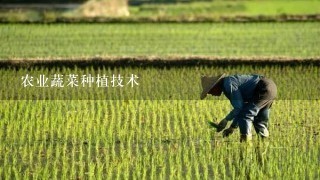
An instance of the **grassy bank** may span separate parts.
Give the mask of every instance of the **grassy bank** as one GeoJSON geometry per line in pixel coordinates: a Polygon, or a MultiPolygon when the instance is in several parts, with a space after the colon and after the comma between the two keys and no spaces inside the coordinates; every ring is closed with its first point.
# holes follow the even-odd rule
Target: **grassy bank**
{"type": "Polygon", "coordinates": [[[320,1],[300,0],[293,1],[291,0],[264,0],[260,1],[256,0],[250,1],[230,1],[216,0],[211,2],[195,2],[189,3],[167,4],[158,4],[154,5],[150,4],[147,4],[139,6],[134,6],[130,8],[132,16],[200,16],[198,15],[207,16],[226,16],[245,15],[249,16],[264,15],[270,15],[293,14],[320,14],[320,1]]]}

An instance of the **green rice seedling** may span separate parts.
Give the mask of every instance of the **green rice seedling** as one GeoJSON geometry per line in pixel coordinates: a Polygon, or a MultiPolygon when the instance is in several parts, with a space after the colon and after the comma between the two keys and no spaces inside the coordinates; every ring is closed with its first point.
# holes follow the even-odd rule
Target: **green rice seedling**
{"type": "MultiPolygon", "coordinates": [[[[43,100],[37,95],[42,89],[25,89],[13,84],[29,71],[22,69],[17,71],[9,70],[0,70],[4,84],[12,83],[15,88],[7,87],[12,92],[4,94],[20,94],[21,99],[1,100],[0,107],[0,165],[0,178],[40,178],[59,179],[94,178],[163,179],[173,178],[208,179],[212,178],[228,179],[240,177],[274,179],[285,177],[290,179],[317,178],[319,173],[318,167],[319,147],[319,116],[318,84],[314,79],[318,78],[319,67],[310,65],[282,66],[273,65],[259,66],[250,65],[242,66],[217,66],[181,67],[162,69],[152,67],[138,68],[114,68],[113,72],[130,73],[140,73],[144,78],[139,79],[143,86],[137,87],[142,93],[127,100],[105,98],[116,95],[115,91],[104,92],[111,94],[104,95],[97,89],[75,89],[68,94],[69,99],[65,100],[55,98],[43,100]],[[199,100],[200,85],[199,78],[201,74],[213,74],[214,72],[241,73],[247,72],[265,74],[274,79],[278,86],[279,96],[271,108],[270,125],[271,136],[266,147],[259,150],[257,135],[253,134],[252,148],[243,150],[239,142],[239,131],[226,140],[205,123],[209,120],[219,121],[232,109],[229,103],[224,97],[216,99],[211,97],[203,101],[199,100]],[[168,85],[164,87],[156,86],[159,92],[152,95],[150,86],[155,82],[168,85]],[[158,74],[162,77],[155,81],[146,75],[158,74]],[[91,92],[87,99],[80,99],[79,94],[91,92]],[[187,97],[179,90],[191,88],[187,97]],[[182,76],[189,76],[189,82],[183,81],[182,76]],[[173,99],[168,99],[168,91],[173,99]],[[167,79],[175,82],[168,84],[167,79]],[[101,94],[102,98],[94,99],[101,94]]],[[[66,68],[59,70],[63,74],[73,72],[78,74],[93,73],[113,74],[112,70],[106,67],[94,69],[90,67],[72,69],[66,68]]],[[[57,69],[37,68],[30,71],[37,74],[45,73],[56,73],[57,69]]],[[[45,94],[55,97],[62,91],[50,88],[45,94]]],[[[130,87],[123,92],[127,98],[134,93],[130,87]]]]}
{"type": "MultiPolygon", "coordinates": [[[[0,26],[0,34],[4,37],[0,41],[0,59],[23,58],[45,58],[49,59],[60,58],[78,58],[116,56],[152,56],[157,55],[162,57],[179,55],[181,56],[200,55],[226,57],[273,57],[278,56],[304,58],[319,57],[319,52],[316,45],[319,44],[319,23],[315,22],[305,22],[303,23],[217,23],[167,24],[164,23],[160,24],[153,23],[149,24],[78,24],[67,25],[63,24],[47,25],[4,24],[0,26]],[[29,46],[31,42],[34,46],[29,46]]],[[[91,96],[88,94],[83,94],[83,96],[91,96]]]]}

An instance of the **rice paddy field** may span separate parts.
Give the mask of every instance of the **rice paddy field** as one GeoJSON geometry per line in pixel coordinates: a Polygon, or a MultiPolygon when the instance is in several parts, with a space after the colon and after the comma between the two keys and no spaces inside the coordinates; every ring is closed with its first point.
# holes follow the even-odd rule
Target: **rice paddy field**
{"type": "Polygon", "coordinates": [[[311,57],[320,57],[320,52],[318,46],[320,43],[320,23],[206,23],[201,23],[181,24],[177,23],[161,24],[143,23],[141,24],[64,24],[42,25],[4,24],[0,24],[0,59],[27,58],[54,59],[59,57],[64,58],[98,57],[113,56],[190,56],[194,55],[222,57],[279,57],[277,56],[308,58],[311,57]]]}
{"type": "Polygon", "coordinates": [[[320,77],[318,61],[304,63],[304,59],[319,57],[320,23],[280,23],[218,24],[200,23],[196,24],[77,24],[34,25],[12,24],[0,25],[0,59],[12,61],[13,67],[0,62],[0,179],[259,179],[320,179],[320,114],[319,107],[320,77]],[[273,79],[277,85],[279,94],[271,109],[270,122],[270,139],[261,142],[255,133],[252,143],[240,143],[238,130],[230,138],[225,138],[207,125],[207,120],[220,121],[232,108],[225,97],[209,97],[205,100],[199,100],[201,90],[200,75],[215,75],[223,72],[230,74],[242,73],[249,74],[261,74],[273,79]],[[194,55],[201,55],[213,57],[242,57],[269,58],[283,57],[301,59],[301,63],[259,64],[224,63],[191,65],[159,66],[153,63],[145,64],[125,64],[117,65],[95,64],[80,66],[76,63],[72,66],[63,66],[58,63],[51,66],[20,66],[15,64],[15,59],[36,59],[49,61],[56,59],[82,59],[88,57],[131,56],[137,57],[168,56],[187,57],[194,55]],[[70,86],[71,79],[77,79],[76,85],[70,86]],[[72,74],[79,75],[75,78],[70,78],[72,74]],[[103,74],[106,81],[102,85],[103,74]]]}

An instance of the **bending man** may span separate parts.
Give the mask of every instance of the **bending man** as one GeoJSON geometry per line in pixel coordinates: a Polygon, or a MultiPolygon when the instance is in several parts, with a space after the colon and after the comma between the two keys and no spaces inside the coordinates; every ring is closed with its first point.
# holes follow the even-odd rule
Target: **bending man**
{"type": "Polygon", "coordinates": [[[269,114],[270,108],[277,94],[277,88],[275,84],[272,80],[260,75],[235,75],[227,76],[224,74],[212,77],[204,76],[201,79],[203,91],[200,98],[203,99],[209,94],[215,96],[219,96],[223,93],[230,101],[233,109],[224,119],[219,122],[217,129],[218,133],[223,130],[223,136],[227,137],[232,134],[238,126],[240,129],[240,141],[246,141],[252,139],[251,131],[252,123],[255,130],[261,137],[265,138],[269,136],[268,126],[269,114]],[[227,123],[232,120],[232,123],[229,128],[225,129],[227,123]]]}

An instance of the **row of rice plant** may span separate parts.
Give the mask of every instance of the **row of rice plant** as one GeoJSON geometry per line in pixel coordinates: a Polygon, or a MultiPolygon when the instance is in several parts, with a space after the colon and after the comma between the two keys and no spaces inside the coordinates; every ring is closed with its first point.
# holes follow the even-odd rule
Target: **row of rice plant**
{"type": "Polygon", "coordinates": [[[200,23],[192,23],[188,24],[170,23],[152,24],[148,23],[132,24],[64,24],[46,25],[4,24],[0,25],[0,59],[25,58],[43,58],[47,59],[64,58],[70,58],[116,56],[178,56],[201,55],[225,57],[269,57],[280,56],[300,58],[320,57],[318,47],[320,40],[320,23],[316,22],[309,22],[307,23],[200,23]]]}
{"type": "Polygon", "coordinates": [[[319,140],[320,102],[316,97],[319,92],[317,80],[319,67],[313,66],[242,66],[203,67],[159,68],[113,68],[103,67],[96,69],[90,67],[83,69],[54,68],[50,69],[21,69],[17,70],[5,69],[0,70],[2,99],[0,105],[0,179],[147,179],[213,179],[237,178],[246,179],[250,178],[278,179],[284,177],[290,179],[319,179],[320,172],[319,168],[320,146],[319,140]],[[225,98],[212,98],[202,101],[198,99],[200,88],[200,74],[214,74],[222,72],[233,73],[251,72],[263,74],[274,79],[279,89],[279,96],[272,108],[270,123],[270,140],[260,143],[255,136],[252,144],[239,144],[239,132],[226,139],[207,126],[207,120],[221,120],[232,108],[225,98]],[[90,73],[94,75],[101,73],[110,74],[114,73],[135,74],[139,76],[139,86],[132,88],[126,87],[119,93],[130,98],[113,99],[108,96],[116,96],[116,90],[110,94],[106,91],[86,88],[68,91],[62,88],[49,88],[44,97],[38,96],[44,90],[40,88],[21,88],[21,77],[27,73],[32,74],[74,73],[79,74],[90,73]],[[6,99],[3,94],[19,96],[15,99],[6,99]],[[55,98],[62,91],[68,95],[55,98]],[[133,92],[139,93],[143,93],[132,96],[133,92]]]}
{"type": "Polygon", "coordinates": [[[254,138],[253,145],[246,146],[238,142],[239,138],[238,132],[229,138],[225,139],[207,126],[206,121],[214,118],[223,118],[230,108],[226,100],[210,101],[182,100],[164,101],[158,100],[154,101],[138,100],[128,101],[110,100],[106,101],[100,100],[63,101],[55,100],[50,101],[42,100],[33,101],[29,100],[21,100],[17,101],[1,100],[0,161],[0,177],[5,179],[18,178],[44,178],[48,179],[75,178],[119,178],[152,179],[180,178],[199,179],[248,177],[253,178],[275,178],[286,177],[292,179],[308,178],[316,180],[319,176],[319,134],[320,130],[319,121],[320,113],[318,109],[320,102],[316,100],[278,100],[274,105],[272,111],[270,132],[271,136],[270,140],[261,144],[254,138]]]}
{"type": "Polygon", "coordinates": [[[252,65],[241,65],[239,66],[228,65],[224,66],[215,66],[209,67],[205,66],[170,68],[138,67],[130,67],[126,68],[120,67],[107,67],[103,66],[99,67],[74,68],[58,67],[49,70],[46,68],[36,68],[26,69],[22,68],[17,70],[11,69],[2,69],[0,72],[0,86],[3,87],[0,96],[2,100],[93,100],[198,100],[201,89],[200,80],[201,75],[216,75],[221,73],[234,74],[238,73],[253,74],[261,74],[274,80],[278,87],[279,94],[278,99],[315,100],[320,96],[319,91],[320,86],[318,82],[320,75],[318,66],[310,65],[297,65],[293,66],[279,65],[258,66],[252,65]],[[77,75],[78,86],[68,86],[70,75],[77,75]],[[101,79],[102,75],[106,77],[107,86],[101,86],[101,79]],[[39,87],[40,83],[46,77],[46,87],[39,87]],[[55,85],[58,75],[61,81],[61,86],[55,85]],[[87,83],[89,76],[92,83],[87,83]],[[85,76],[85,80],[81,79],[85,76]]]}

